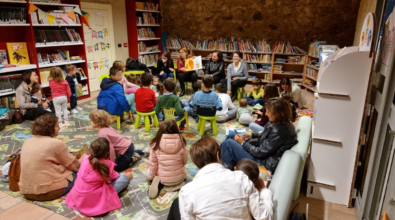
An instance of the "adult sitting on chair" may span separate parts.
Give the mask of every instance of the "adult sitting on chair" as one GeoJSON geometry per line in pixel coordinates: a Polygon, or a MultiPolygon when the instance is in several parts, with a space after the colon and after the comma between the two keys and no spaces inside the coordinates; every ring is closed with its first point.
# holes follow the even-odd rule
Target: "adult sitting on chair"
{"type": "Polygon", "coordinates": [[[161,57],[161,59],[158,59],[157,64],[157,72],[159,75],[159,77],[162,82],[169,77],[172,78],[174,78],[174,73],[173,75],[174,69],[174,64],[169,52],[164,52],[161,57]]]}
{"type": "Polygon", "coordinates": [[[185,64],[185,60],[189,58],[187,47],[186,49],[185,47],[180,50],[180,56],[177,61],[177,65],[178,69],[177,68],[178,74],[178,76],[177,76],[179,80],[181,89],[181,92],[179,96],[181,97],[185,95],[185,82],[192,82],[192,86],[198,79],[198,77],[196,72],[194,71],[186,71],[185,64]]]}
{"type": "Polygon", "coordinates": [[[260,135],[253,133],[251,137],[246,138],[242,135],[229,135],[225,141],[221,145],[222,154],[221,156],[223,165],[229,169],[233,170],[237,162],[245,158],[256,161],[261,166],[265,166],[266,169],[274,173],[277,166],[281,158],[285,151],[291,149],[294,145],[298,143],[297,136],[293,124],[291,123],[292,115],[291,107],[288,101],[281,98],[273,98],[268,100],[266,107],[266,114],[270,120],[266,124],[264,130],[260,135]]]}
{"type": "Polygon", "coordinates": [[[237,97],[237,89],[240,87],[244,87],[246,84],[249,76],[248,73],[247,65],[246,64],[241,62],[242,57],[242,53],[239,51],[235,51],[233,54],[233,63],[229,64],[227,68],[227,79],[223,79],[222,78],[221,83],[227,85],[227,93],[228,95],[232,95],[232,101],[234,101],[237,97]]]}
{"type": "Polygon", "coordinates": [[[223,79],[225,79],[225,69],[224,71],[225,64],[223,60],[222,53],[218,51],[214,51],[212,54],[212,56],[207,63],[205,67],[205,74],[208,75],[212,76],[214,80],[214,85],[215,85],[221,81],[223,79]]]}

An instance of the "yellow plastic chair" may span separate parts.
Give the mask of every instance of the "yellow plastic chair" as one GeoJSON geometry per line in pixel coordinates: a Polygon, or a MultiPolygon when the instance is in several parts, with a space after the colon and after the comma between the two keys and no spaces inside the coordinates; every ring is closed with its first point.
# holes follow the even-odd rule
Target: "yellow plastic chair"
{"type": "Polygon", "coordinates": [[[145,71],[143,70],[136,70],[132,71],[126,71],[122,74],[126,75],[130,75],[133,74],[136,78],[137,75],[141,75],[145,73],[145,71]]]}
{"type": "Polygon", "coordinates": [[[153,118],[155,127],[159,127],[159,122],[155,111],[150,112],[146,113],[135,111],[137,112],[137,116],[135,124],[135,129],[139,129],[138,128],[140,124],[140,120],[142,116],[144,117],[145,131],[148,132],[150,131],[150,127],[149,116],[151,116],[152,114],[153,118]]]}
{"type": "MultiPolygon", "coordinates": [[[[110,115],[110,116],[115,118],[117,123],[117,129],[120,129],[121,125],[121,116],[115,115],[110,115]]],[[[133,114],[134,113],[130,112],[131,116],[131,119],[134,124],[133,114]]],[[[126,112],[123,113],[126,114],[126,112]]]]}
{"type": "Polygon", "coordinates": [[[245,91],[244,87],[238,87],[237,90],[237,97],[239,100],[244,97],[245,93],[245,91]]]}
{"type": "Polygon", "coordinates": [[[103,79],[106,78],[110,78],[109,75],[110,74],[104,74],[99,76],[99,80],[101,83],[103,79]]]}
{"type": "MultiPolygon", "coordinates": [[[[175,120],[175,113],[176,109],[175,108],[163,107],[162,108],[162,109],[165,119],[171,119],[175,120]]],[[[185,120],[188,131],[189,132],[188,114],[188,111],[185,111],[184,117],[181,120],[177,121],[176,121],[178,126],[180,126],[180,123],[184,120],[185,120]]]]}
{"type": "Polygon", "coordinates": [[[217,123],[216,121],[217,115],[213,116],[204,116],[198,115],[199,119],[198,125],[197,129],[200,131],[200,135],[203,136],[205,132],[205,125],[206,121],[210,121],[211,125],[214,135],[216,135],[218,134],[217,123]]]}

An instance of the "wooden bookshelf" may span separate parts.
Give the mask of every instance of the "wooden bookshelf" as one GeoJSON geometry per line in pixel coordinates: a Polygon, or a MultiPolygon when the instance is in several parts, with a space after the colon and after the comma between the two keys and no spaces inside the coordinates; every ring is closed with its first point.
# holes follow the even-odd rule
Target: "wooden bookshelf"
{"type": "MultiPolygon", "coordinates": [[[[32,22],[31,15],[27,14],[27,24],[0,24],[0,32],[2,33],[0,36],[0,49],[6,50],[6,43],[17,42],[26,42],[28,50],[30,63],[29,65],[19,65],[18,67],[10,68],[5,68],[0,70],[0,76],[5,73],[20,74],[27,70],[35,70],[39,78],[40,84],[42,81],[40,73],[40,68],[58,66],[63,66],[67,64],[73,64],[82,69],[87,77],[82,84],[88,86],[88,93],[89,91],[89,78],[87,68],[84,37],[83,29],[81,24],[69,25],[61,25],[33,24],[32,22]],[[34,36],[34,30],[63,30],[68,27],[72,27],[70,28],[80,35],[81,42],[69,43],[50,43],[44,44],[36,43],[36,40],[34,36]],[[59,49],[69,51],[70,56],[80,56],[82,60],[59,63],[42,64],[38,63],[37,53],[51,53],[59,49]]],[[[61,3],[49,3],[31,2],[43,11],[56,10],[60,7],[71,7],[80,6],[80,0],[61,0],[61,3]]],[[[28,12],[30,1],[14,1],[0,0],[1,6],[20,7],[25,7],[28,12]]],[[[47,96],[51,96],[51,92],[49,88],[45,88],[44,92],[47,96]]],[[[77,98],[79,99],[90,98],[90,93],[87,95],[77,98]]],[[[15,94],[11,92],[8,94],[2,93],[1,96],[7,95],[11,95],[15,94]]],[[[9,52],[7,50],[8,61],[10,56],[9,52]]],[[[79,16],[76,13],[75,16],[79,16]]]]}
{"type": "Polygon", "coordinates": [[[317,61],[318,63],[319,58],[314,56],[308,55],[306,57],[306,61],[305,68],[303,76],[303,82],[302,86],[308,91],[311,91],[315,93],[316,91],[315,86],[316,88],[317,83],[319,68],[319,67],[314,66],[310,63],[313,61],[317,61]],[[309,74],[313,72],[316,75],[309,74]]]}
{"type": "MultiPolygon", "coordinates": [[[[157,55],[160,59],[162,49],[161,34],[161,25],[160,4],[160,0],[126,0],[125,3],[126,10],[128,13],[126,14],[127,18],[128,44],[129,42],[129,57],[132,57],[138,59],[142,56],[146,55],[148,56],[153,55],[157,55]],[[151,13],[156,20],[157,24],[138,24],[138,20],[137,17],[142,17],[144,13],[151,13]],[[138,37],[138,30],[142,28],[150,28],[154,32],[155,36],[154,38],[142,38],[138,37]],[[158,10],[141,9],[137,9],[136,2],[154,3],[155,5],[159,4],[158,10]],[[150,52],[140,51],[139,53],[138,44],[143,41],[146,47],[158,46],[159,51],[150,52]]],[[[151,63],[145,63],[149,68],[155,66],[151,63]]]]}

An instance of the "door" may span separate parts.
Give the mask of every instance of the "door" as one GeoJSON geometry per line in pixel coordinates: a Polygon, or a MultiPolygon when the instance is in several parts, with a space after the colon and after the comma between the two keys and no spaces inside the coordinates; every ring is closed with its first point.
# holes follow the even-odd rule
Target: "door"
{"type": "Polygon", "coordinates": [[[110,4],[98,4],[81,2],[82,10],[89,14],[89,21],[90,27],[84,24],[83,28],[85,39],[85,46],[87,58],[90,88],[90,92],[92,92],[100,90],[100,76],[104,74],[108,74],[113,62],[115,59],[115,52],[114,35],[112,17],[112,9],[110,4]]]}

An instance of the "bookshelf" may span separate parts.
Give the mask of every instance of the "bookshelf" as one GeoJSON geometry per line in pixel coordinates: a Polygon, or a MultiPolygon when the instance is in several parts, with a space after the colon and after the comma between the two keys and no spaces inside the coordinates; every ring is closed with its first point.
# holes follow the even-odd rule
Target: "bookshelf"
{"type": "Polygon", "coordinates": [[[306,57],[305,72],[304,70],[303,81],[303,85],[306,89],[315,93],[316,91],[317,79],[318,77],[319,67],[313,64],[318,63],[319,59],[318,57],[307,55],[306,57]]]}
{"type": "MultiPolygon", "coordinates": [[[[67,64],[73,64],[82,69],[86,75],[86,79],[89,79],[87,68],[83,29],[81,24],[75,24],[69,25],[61,24],[59,25],[55,24],[56,20],[52,25],[33,23],[31,14],[27,14],[30,1],[12,1],[0,0],[1,6],[10,7],[21,7],[26,9],[26,24],[0,24],[0,32],[2,33],[0,36],[0,50],[7,50],[6,43],[19,42],[26,42],[30,63],[29,65],[19,65],[18,67],[4,68],[0,70],[0,77],[6,75],[6,73],[21,74],[26,70],[33,70],[37,72],[40,84],[43,80],[40,74],[40,68],[57,66],[62,67],[67,64]],[[35,31],[48,30],[65,30],[65,28],[72,29],[79,35],[81,40],[61,43],[39,43],[35,35],[35,31]],[[56,50],[65,50],[69,51],[70,56],[77,56],[81,57],[81,60],[57,63],[41,64],[39,63],[37,55],[44,53],[52,53],[56,50]]],[[[61,3],[53,3],[31,2],[32,3],[45,12],[49,10],[59,10],[59,7],[73,7],[80,6],[80,0],[61,0],[61,3]]],[[[44,87],[44,93],[50,97],[51,93],[49,88],[44,87]]],[[[0,96],[14,95],[16,92],[9,92],[7,93],[0,93],[0,96]]],[[[83,99],[91,97],[88,88],[88,95],[81,96],[77,99],[83,99]]],[[[85,80],[81,83],[89,88],[89,80],[85,80]]],[[[8,51],[7,51],[8,62],[10,60],[8,51]]],[[[79,16],[77,13],[75,16],[79,16]]]]}
{"type": "Polygon", "coordinates": [[[127,16],[127,25],[129,49],[129,57],[138,58],[140,62],[147,65],[147,67],[153,67],[157,60],[161,55],[162,46],[161,45],[161,25],[160,4],[160,0],[129,0],[125,2],[126,11],[128,11],[127,16]],[[149,37],[143,37],[141,33],[148,33],[149,37]]]}

